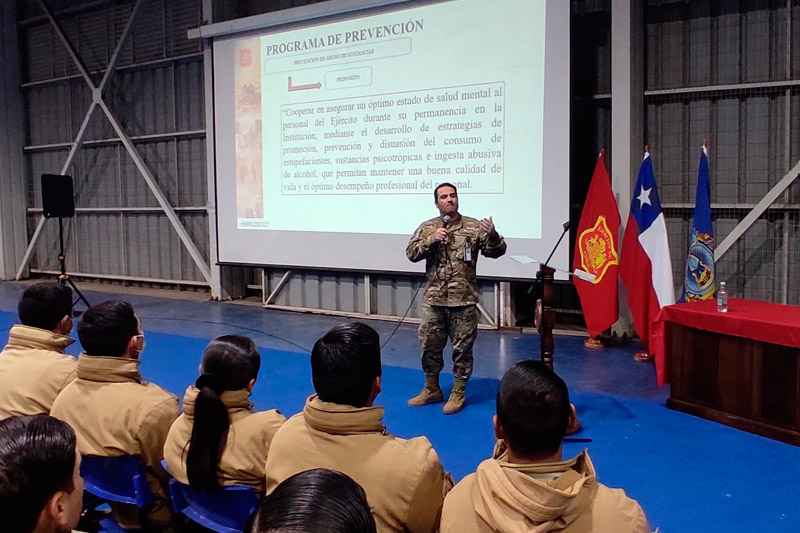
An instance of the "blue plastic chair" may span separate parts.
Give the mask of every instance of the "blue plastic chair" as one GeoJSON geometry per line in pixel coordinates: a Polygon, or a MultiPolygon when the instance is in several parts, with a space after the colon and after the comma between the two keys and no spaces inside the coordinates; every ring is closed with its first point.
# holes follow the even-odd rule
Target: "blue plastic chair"
{"type": "MultiPolygon", "coordinates": [[[[84,481],[85,490],[99,499],[84,508],[94,508],[105,502],[116,502],[134,505],[141,510],[153,503],[153,495],[146,479],[143,466],[137,457],[129,455],[114,457],[83,456],[81,466],[81,475],[84,481]]],[[[105,518],[100,521],[101,530],[110,533],[124,533],[123,529],[111,518],[105,518]]],[[[142,513],[142,526],[147,524],[143,513],[142,513]]]]}
{"type": "Polygon", "coordinates": [[[170,494],[175,512],[180,513],[200,525],[219,533],[242,533],[250,516],[258,504],[258,498],[256,494],[249,486],[235,486],[225,487],[209,493],[200,493],[173,478],[169,481],[170,494]]]}

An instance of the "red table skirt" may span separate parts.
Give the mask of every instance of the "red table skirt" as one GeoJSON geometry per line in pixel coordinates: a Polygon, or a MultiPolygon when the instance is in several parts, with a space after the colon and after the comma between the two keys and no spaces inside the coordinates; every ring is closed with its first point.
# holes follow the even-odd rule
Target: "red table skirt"
{"type": "Polygon", "coordinates": [[[717,312],[715,299],[671,305],[662,308],[652,324],[654,350],[659,386],[669,382],[665,332],[665,323],[669,322],[725,335],[742,337],[764,342],[800,348],[800,306],[793,306],[730,298],[728,304],[728,313],[717,312]]]}

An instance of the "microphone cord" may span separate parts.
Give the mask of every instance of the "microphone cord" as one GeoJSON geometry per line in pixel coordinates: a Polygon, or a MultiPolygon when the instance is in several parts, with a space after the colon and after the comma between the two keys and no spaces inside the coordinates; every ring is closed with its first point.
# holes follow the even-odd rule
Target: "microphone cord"
{"type": "Polygon", "coordinates": [[[237,324],[233,324],[222,322],[192,318],[168,317],[149,316],[143,315],[138,315],[140,319],[187,322],[193,322],[216,325],[240,329],[241,330],[262,334],[293,346],[301,350],[306,353],[310,353],[312,351],[306,347],[287,339],[256,328],[252,328],[237,324]]]}
{"type": "MultiPolygon", "coordinates": [[[[139,315],[139,318],[145,320],[155,320],[202,323],[234,328],[245,331],[262,334],[290,345],[298,348],[305,353],[310,353],[311,349],[283,337],[267,332],[263,330],[240,325],[214,321],[190,318],[149,316],[145,315],[139,315]]],[[[415,302],[420,290],[425,283],[425,279],[419,283],[411,300],[405,312],[391,333],[381,345],[382,350],[394,336],[407,317],[412,307],[415,302]]]]}
{"type": "MultiPolygon", "coordinates": [[[[437,250],[437,263],[441,258],[442,252],[443,252],[449,267],[449,273],[444,281],[448,284],[452,279],[454,275],[454,268],[449,254],[446,249],[448,244],[447,240],[449,239],[450,232],[448,232],[447,239],[439,243],[437,250]]],[[[443,224],[442,228],[446,230],[446,226],[451,222],[449,215],[446,215],[447,220],[443,219],[443,224]]],[[[437,266],[436,271],[436,275],[437,279],[442,280],[442,277],[439,276],[439,271],[437,266]]]]}
{"type": "Polygon", "coordinates": [[[414,294],[405,312],[395,327],[392,332],[388,337],[381,345],[382,350],[389,342],[393,337],[403,323],[407,316],[416,299],[421,288],[425,283],[427,279],[423,279],[418,285],[414,294]]]}

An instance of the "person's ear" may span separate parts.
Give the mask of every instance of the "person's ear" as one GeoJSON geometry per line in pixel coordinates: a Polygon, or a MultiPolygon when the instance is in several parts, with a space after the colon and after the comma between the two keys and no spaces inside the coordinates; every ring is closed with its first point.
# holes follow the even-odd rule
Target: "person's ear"
{"type": "Polygon", "coordinates": [[[375,400],[381,391],[381,376],[376,376],[373,381],[370,393],[365,406],[372,406],[375,400]]]}
{"type": "Polygon", "coordinates": [[[144,348],[144,339],[143,335],[136,335],[131,337],[128,344],[126,351],[126,357],[130,359],[138,359],[140,355],[144,348]]]}
{"type": "Polygon", "coordinates": [[[40,516],[40,523],[43,520],[52,524],[55,531],[63,531],[68,529],[70,517],[69,515],[68,494],[64,491],[58,491],[49,499],[42,512],[45,516],[40,516]]]}
{"type": "Polygon", "coordinates": [[[55,333],[63,335],[68,335],[72,332],[73,328],[73,320],[71,316],[65,315],[59,322],[54,330],[55,333]]]}
{"type": "Polygon", "coordinates": [[[492,417],[493,428],[494,426],[494,432],[497,439],[505,441],[506,437],[500,420],[496,414],[492,417]]]}
{"type": "Polygon", "coordinates": [[[248,391],[252,391],[256,382],[256,379],[254,378],[250,380],[247,385],[246,388],[248,391]]]}

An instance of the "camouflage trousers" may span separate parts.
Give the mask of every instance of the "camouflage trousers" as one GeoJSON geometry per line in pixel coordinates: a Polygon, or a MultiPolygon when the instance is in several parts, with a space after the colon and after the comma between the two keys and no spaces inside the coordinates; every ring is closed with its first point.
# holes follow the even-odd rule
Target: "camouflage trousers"
{"type": "Polygon", "coordinates": [[[421,363],[424,373],[430,375],[438,375],[444,367],[443,352],[449,336],[451,341],[453,364],[453,373],[456,379],[468,380],[471,375],[473,367],[473,345],[477,335],[478,313],[476,305],[470,305],[458,307],[434,306],[423,304],[421,322],[418,332],[418,336],[422,349],[421,363]]]}

